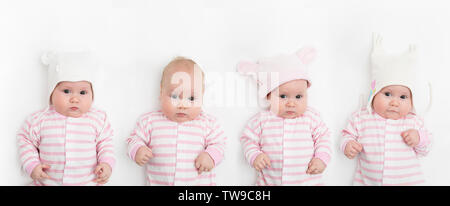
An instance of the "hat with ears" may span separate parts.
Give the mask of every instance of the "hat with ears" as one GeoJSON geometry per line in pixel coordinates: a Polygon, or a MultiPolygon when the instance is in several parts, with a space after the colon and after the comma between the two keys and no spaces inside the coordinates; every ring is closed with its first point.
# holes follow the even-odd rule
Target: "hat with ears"
{"type": "MultiPolygon", "coordinates": [[[[387,54],[382,46],[382,37],[378,34],[374,34],[373,39],[373,46],[370,59],[371,71],[371,90],[369,96],[367,107],[368,111],[372,113],[372,102],[375,95],[382,89],[387,86],[394,85],[401,85],[409,88],[411,92],[411,97],[412,103],[416,92],[418,63],[417,60],[417,54],[415,45],[410,45],[408,49],[404,52],[399,54],[387,54]]],[[[411,111],[415,113],[414,105],[411,111]]]]}
{"type": "Polygon", "coordinates": [[[41,58],[42,63],[48,68],[48,97],[50,101],[53,91],[59,82],[66,81],[74,82],[79,81],[86,81],[90,82],[92,87],[92,92],[94,87],[96,75],[95,75],[98,71],[98,65],[96,60],[91,52],[45,52],[41,58]]]}
{"type": "Polygon", "coordinates": [[[316,55],[316,50],[311,47],[305,47],[292,54],[284,54],[272,57],[264,58],[260,59],[256,62],[244,61],[239,62],[237,66],[237,71],[244,75],[249,75],[256,80],[258,89],[258,100],[262,103],[266,103],[262,106],[268,106],[266,97],[271,92],[283,84],[293,80],[302,79],[307,81],[307,86],[311,87],[311,80],[308,74],[308,66],[314,59],[316,55]]]}

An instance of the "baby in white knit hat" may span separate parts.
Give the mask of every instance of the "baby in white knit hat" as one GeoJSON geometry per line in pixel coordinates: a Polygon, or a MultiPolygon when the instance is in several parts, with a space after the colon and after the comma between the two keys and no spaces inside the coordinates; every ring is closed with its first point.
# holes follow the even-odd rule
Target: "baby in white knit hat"
{"type": "Polygon", "coordinates": [[[257,185],[322,185],[322,174],[331,158],[331,142],[329,138],[330,134],[318,111],[308,106],[308,88],[312,85],[306,68],[315,57],[315,50],[311,48],[303,48],[294,54],[284,55],[261,59],[256,62],[243,61],[238,64],[237,69],[240,73],[253,76],[258,85],[258,96],[261,103],[269,107],[253,116],[248,122],[240,138],[246,159],[257,171],[257,185]]]}
{"type": "Polygon", "coordinates": [[[21,163],[26,172],[33,180],[32,185],[97,185],[107,183],[111,175],[115,162],[112,139],[113,131],[105,112],[92,107],[94,96],[95,77],[93,74],[97,72],[97,63],[90,52],[65,52],[55,53],[51,52],[43,55],[42,60],[48,68],[48,90],[49,106],[29,116],[17,135],[21,163]]]}
{"type": "Polygon", "coordinates": [[[416,50],[413,45],[404,53],[397,55],[386,54],[382,46],[382,40],[379,35],[375,35],[371,57],[371,66],[372,74],[371,89],[367,107],[355,112],[350,119],[348,125],[342,132],[343,137],[341,145],[341,149],[348,158],[352,159],[359,154],[357,170],[353,181],[353,185],[419,185],[425,182],[417,156],[424,156],[429,152],[431,135],[425,127],[422,119],[416,115],[413,103],[419,99],[413,100],[417,90],[417,69],[416,50]]]}

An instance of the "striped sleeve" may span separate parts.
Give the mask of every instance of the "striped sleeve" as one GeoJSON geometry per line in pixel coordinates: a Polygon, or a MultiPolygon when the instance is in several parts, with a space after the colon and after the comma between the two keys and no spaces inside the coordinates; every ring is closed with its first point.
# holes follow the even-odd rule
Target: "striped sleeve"
{"type": "Polygon", "coordinates": [[[147,124],[148,116],[146,119],[144,115],[143,117],[139,118],[133,131],[127,140],[128,150],[128,154],[130,158],[134,161],[135,161],[135,156],[137,152],[137,151],[141,146],[145,146],[149,144],[150,140],[149,139],[149,134],[151,131],[151,129],[147,129],[145,128],[151,124],[147,124]]]}
{"type": "Polygon", "coordinates": [[[357,127],[356,122],[358,122],[358,113],[354,113],[351,118],[350,118],[346,127],[342,130],[342,134],[341,134],[343,138],[341,140],[340,148],[342,152],[344,152],[346,145],[350,140],[354,140],[357,141],[357,137],[359,136],[357,127]]]}
{"type": "Polygon", "coordinates": [[[432,135],[425,127],[423,119],[417,117],[415,124],[418,129],[420,140],[418,145],[414,147],[414,149],[417,155],[420,156],[426,156],[428,153],[430,149],[431,145],[431,141],[432,135]]]}
{"type": "Polygon", "coordinates": [[[206,137],[206,149],[205,151],[211,156],[214,161],[215,166],[216,166],[223,160],[227,138],[224,132],[224,131],[216,119],[213,119],[209,121],[210,127],[208,134],[206,137]]]}
{"type": "Polygon", "coordinates": [[[39,122],[37,121],[33,121],[34,118],[33,115],[26,119],[26,120],[22,126],[17,133],[17,137],[19,156],[21,163],[22,167],[28,175],[31,175],[33,169],[41,163],[40,161],[38,148],[40,143],[40,137],[38,132],[40,125],[33,122],[39,122]]]}
{"type": "Polygon", "coordinates": [[[331,147],[330,131],[321,118],[319,113],[314,114],[315,120],[316,121],[312,121],[312,136],[314,144],[314,157],[317,158],[321,159],[325,164],[328,164],[331,159],[332,150],[331,147]]]}
{"type": "Polygon", "coordinates": [[[242,134],[240,138],[240,141],[244,151],[244,154],[248,162],[253,166],[253,163],[255,159],[259,154],[264,153],[261,151],[260,142],[260,136],[262,131],[261,128],[261,115],[259,112],[258,114],[251,118],[245,127],[242,134]]]}
{"type": "Polygon", "coordinates": [[[108,163],[113,170],[116,161],[114,153],[113,136],[113,130],[106,114],[104,114],[104,123],[102,128],[97,136],[96,141],[97,158],[99,163],[108,163]]]}

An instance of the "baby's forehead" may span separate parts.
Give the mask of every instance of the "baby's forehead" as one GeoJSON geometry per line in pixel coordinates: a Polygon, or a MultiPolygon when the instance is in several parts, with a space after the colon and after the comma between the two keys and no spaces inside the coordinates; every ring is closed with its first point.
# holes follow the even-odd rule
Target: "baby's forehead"
{"type": "Polygon", "coordinates": [[[87,81],[78,81],[74,82],[70,81],[61,81],[63,82],[59,82],[56,87],[91,87],[91,83],[87,81]]]}

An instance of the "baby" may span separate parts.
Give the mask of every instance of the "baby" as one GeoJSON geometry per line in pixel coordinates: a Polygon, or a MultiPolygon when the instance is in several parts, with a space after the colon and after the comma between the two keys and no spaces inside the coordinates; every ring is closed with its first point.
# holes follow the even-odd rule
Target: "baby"
{"type": "Polygon", "coordinates": [[[348,125],[342,132],[343,137],[341,149],[348,158],[352,159],[359,154],[356,173],[353,181],[353,185],[419,185],[425,183],[417,156],[424,156],[429,152],[431,134],[425,128],[423,120],[415,114],[413,103],[419,99],[413,101],[417,81],[415,75],[416,63],[415,50],[413,46],[406,53],[399,55],[387,55],[381,47],[381,36],[374,36],[374,42],[371,56],[372,74],[372,89],[367,107],[355,112],[350,119],[348,125]]]}
{"type": "Polygon", "coordinates": [[[319,112],[307,105],[308,97],[308,89],[311,85],[311,81],[307,73],[307,66],[315,56],[315,50],[311,48],[304,48],[294,54],[277,56],[260,60],[256,63],[248,62],[239,62],[237,70],[241,73],[255,76],[258,83],[259,98],[263,101],[267,100],[270,106],[268,110],[261,111],[249,120],[240,139],[247,161],[258,171],[256,185],[323,185],[321,178],[322,174],[331,158],[331,143],[329,138],[330,134],[328,129],[322,120],[319,112]]]}
{"type": "Polygon", "coordinates": [[[176,57],[164,69],[160,86],[160,96],[161,110],[147,113],[140,117],[134,130],[127,140],[129,157],[141,166],[146,165],[147,185],[215,185],[215,174],[212,169],[222,161],[224,154],[226,139],[224,132],[214,116],[202,112],[202,108],[204,85],[204,73],[193,60],[180,57],[176,57]]]}
{"type": "Polygon", "coordinates": [[[93,92],[94,78],[92,74],[96,68],[96,64],[91,54],[86,52],[63,52],[59,53],[45,53],[41,59],[48,68],[49,85],[48,90],[49,105],[48,107],[29,116],[17,134],[21,164],[26,172],[33,180],[32,185],[97,185],[107,183],[111,175],[115,162],[112,139],[113,131],[105,112],[92,107],[94,96],[93,92]]]}

